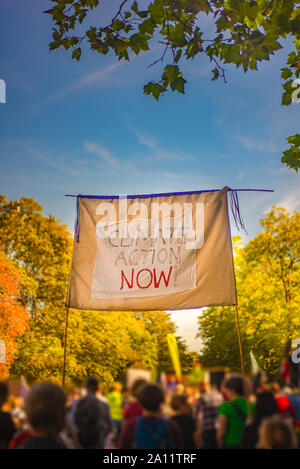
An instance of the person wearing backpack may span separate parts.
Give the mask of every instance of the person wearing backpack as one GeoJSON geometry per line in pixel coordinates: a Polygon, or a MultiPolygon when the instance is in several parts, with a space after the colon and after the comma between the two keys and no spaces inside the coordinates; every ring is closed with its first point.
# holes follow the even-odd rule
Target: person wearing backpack
{"type": "Polygon", "coordinates": [[[113,427],[108,404],[98,399],[96,395],[99,385],[98,380],[92,376],[86,379],[85,387],[87,392],[85,396],[74,403],[70,413],[70,418],[73,422],[73,432],[75,431],[80,448],[89,449],[94,448],[103,449],[105,445],[105,440],[109,433],[113,431],[113,427]]]}
{"type": "Polygon", "coordinates": [[[225,380],[223,384],[224,391],[228,400],[221,405],[218,410],[217,435],[217,442],[220,449],[237,449],[241,447],[241,444],[244,427],[247,420],[252,418],[254,411],[254,404],[246,400],[245,393],[245,385],[243,376],[238,373],[231,373],[225,380]]]}
{"type": "Polygon", "coordinates": [[[119,446],[120,449],[183,449],[183,438],[179,426],[173,421],[164,419],[160,411],[160,407],[164,401],[164,394],[160,386],[153,384],[146,384],[139,390],[138,399],[143,409],[143,416],[136,417],[126,422],[122,430],[119,446]]]}

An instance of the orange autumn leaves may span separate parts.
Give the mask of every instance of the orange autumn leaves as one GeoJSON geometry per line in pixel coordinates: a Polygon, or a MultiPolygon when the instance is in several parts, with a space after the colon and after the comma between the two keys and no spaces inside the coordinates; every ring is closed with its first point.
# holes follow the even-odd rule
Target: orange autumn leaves
{"type": "Polygon", "coordinates": [[[12,266],[11,262],[1,250],[0,247],[0,340],[5,341],[6,351],[6,363],[0,363],[0,379],[6,378],[8,375],[9,369],[17,350],[16,340],[18,336],[22,335],[26,331],[28,320],[28,313],[24,307],[18,302],[20,275],[21,276],[20,272],[12,266]]]}

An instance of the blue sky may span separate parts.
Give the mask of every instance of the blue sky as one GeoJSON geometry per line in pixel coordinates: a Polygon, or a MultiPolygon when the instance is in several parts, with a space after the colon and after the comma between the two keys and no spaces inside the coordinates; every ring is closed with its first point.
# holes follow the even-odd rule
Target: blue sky
{"type": "MultiPolygon", "coordinates": [[[[187,81],[185,96],[169,92],[158,103],[148,96],[144,96],[142,88],[147,81],[159,78],[162,66],[146,67],[162,54],[157,46],[150,54],[142,54],[129,62],[118,62],[111,54],[103,57],[85,48],[80,63],[71,59],[70,53],[60,49],[49,53],[48,44],[51,40],[51,16],[41,13],[52,5],[48,0],[12,0],[1,3],[0,26],[1,49],[0,58],[0,78],[5,80],[7,88],[7,104],[0,104],[0,192],[9,199],[17,199],[23,196],[35,198],[44,208],[46,214],[51,213],[72,228],[74,221],[74,200],[63,196],[68,193],[77,194],[127,194],[209,189],[218,189],[226,185],[235,188],[259,188],[274,189],[274,193],[240,193],[241,209],[249,235],[244,237],[247,241],[260,229],[259,220],[274,203],[291,210],[300,209],[300,192],[299,175],[283,166],[280,161],[282,151],[287,148],[285,137],[299,132],[300,104],[282,108],[280,70],[285,64],[288,51],[288,44],[268,62],[259,66],[259,71],[246,74],[230,66],[226,67],[228,83],[210,81],[211,64],[203,57],[181,66],[187,81]]],[[[102,12],[105,18],[118,2],[105,0],[102,12]]],[[[91,22],[100,24],[101,12],[96,12],[91,22]]],[[[208,19],[203,17],[203,24],[209,34],[208,19]]],[[[238,233],[232,223],[232,234],[238,233]]]]}

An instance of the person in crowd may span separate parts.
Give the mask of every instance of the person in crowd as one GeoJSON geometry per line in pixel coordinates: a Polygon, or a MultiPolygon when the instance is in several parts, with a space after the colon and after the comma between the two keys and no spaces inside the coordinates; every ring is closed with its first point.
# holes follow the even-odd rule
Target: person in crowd
{"type": "Polygon", "coordinates": [[[111,417],[114,425],[114,437],[113,439],[115,444],[118,442],[120,434],[123,415],[123,410],[122,406],[123,406],[122,384],[118,382],[115,382],[111,390],[107,395],[108,402],[110,409],[111,413],[111,417]]]}
{"type": "Polygon", "coordinates": [[[177,389],[178,383],[176,377],[174,375],[170,375],[172,376],[167,380],[166,381],[166,390],[171,392],[171,393],[175,392],[174,393],[178,392],[177,393],[180,391],[177,389]]]}
{"type": "Polygon", "coordinates": [[[8,396],[8,387],[6,383],[0,381],[0,449],[8,449],[9,443],[16,431],[16,429],[12,419],[9,413],[2,410],[3,406],[7,400],[8,396]]]}
{"type": "Polygon", "coordinates": [[[187,399],[188,403],[191,405],[192,411],[193,412],[194,412],[199,396],[196,391],[195,387],[189,386],[187,388],[186,386],[185,392],[182,394],[186,394],[188,396],[187,399]]]}
{"type": "Polygon", "coordinates": [[[298,449],[298,443],[296,435],[290,420],[278,414],[279,415],[274,415],[263,420],[259,430],[259,437],[258,448],[261,449],[298,449]]]}
{"type": "Polygon", "coordinates": [[[228,400],[221,405],[218,410],[217,432],[216,437],[219,448],[230,449],[235,449],[240,448],[243,430],[247,418],[253,417],[254,405],[246,399],[245,385],[244,380],[242,375],[238,373],[232,373],[227,376],[223,385],[224,391],[228,400]]]}
{"type": "Polygon", "coordinates": [[[88,377],[85,384],[86,390],[86,395],[82,398],[74,402],[68,415],[68,424],[70,432],[77,441],[81,448],[92,448],[103,449],[105,445],[105,439],[113,430],[113,426],[110,414],[110,410],[108,404],[98,399],[96,395],[97,393],[99,384],[97,379],[93,377],[88,377]]]}
{"type": "Polygon", "coordinates": [[[15,398],[15,404],[14,408],[9,412],[14,422],[17,431],[11,440],[9,444],[9,449],[16,449],[22,447],[30,436],[30,433],[28,428],[28,424],[24,407],[24,398],[22,396],[15,398]]]}
{"type": "Polygon", "coordinates": [[[296,417],[296,412],[290,400],[285,396],[283,392],[281,392],[280,385],[276,382],[274,382],[270,384],[270,389],[273,394],[280,413],[285,417],[288,417],[292,419],[294,426],[296,426],[297,416],[296,417]]]}
{"type": "Polygon", "coordinates": [[[138,379],[136,380],[135,380],[130,390],[130,393],[127,401],[123,408],[123,423],[132,419],[133,418],[138,417],[143,415],[143,410],[142,406],[138,400],[138,393],[140,388],[144,386],[148,382],[143,379],[138,379]]]}
{"type": "Polygon", "coordinates": [[[201,436],[201,445],[202,449],[217,449],[218,447],[216,439],[216,424],[218,416],[218,408],[223,404],[223,398],[222,394],[218,391],[217,387],[207,382],[202,384],[202,392],[196,406],[196,413],[197,425],[199,432],[201,436]]]}
{"type": "Polygon", "coordinates": [[[20,430],[24,429],[26,426],[26,415],[24,409],[24,401],[23,397],[20,396],[15,398],[14,406],[10,412],[10,414],[12,418],[17,429],[20,430]]]}
{"type": "Polygon", "coordinates": [[[241,446],[244,449],[254,449],[257,447],[258,439],[258,435],[259,429],[263,419],[270,417],[270,416],[280,414],[277,406],[276,401],[273,395],[270,391],[264,391],[257,393],[256,402],[254,413],[253,421],[246,424],[243,431],[241,446]]]}
{"type": "Polygon", "coordinates": [[[297,391],[288,386],[285,386],[282,391],[282,395],[287,397],[296,413],[296,418],[297,422],[300,422],[300,400],[299,395],[297,391]]]}
{"type": "Polygon", "coordinates": [[[173,389],[173,392],[176,394],[185,394],[186,392],[186,388],[184,384],[180,382],[179,381],[176,385],[175,389],[173,389]]]}
{"type": "Polygon", "coordinates": [[[99,382],[98,384],[98,389],[96,393],[96,397],[101,401],[109,405],[108,399],[107,398],[105,394],[105,392],[103,387],[99,382]]]}
{"type": "Polygon", "coordinates": [[[58,436],[64,427],[65,419],[66,394],[61,387],[53,383],[44,382],[33,386],[26,397],[25,402],[25,411],[29,426],[29,435],[22,447],[24,449],[63,449],[66,448],[58,436]]]}
{"type": "Polygon", "coordinates": [[[287,386],[283,388],[283,395],[287,397],[289,400],[295,412],[296,416],[296,430],[298,438],[299,440],[300,438],[300,404],[299,391],[293,390],[291,387],[287,386]]]}
{"type": "Polygon", "coordinates": [[[173,395],[176,394],[175,389],[172,390],[166,389],[164,391],[164,402],[161,407],[162,414],[163,414],[166,419],[167,419],[171,418],[173,414],[172,411],[171,404],[171,400],[173,395]]]}
{"type": "Polygon", "coordinates": [[[67,410],[70,410],[74,402],[78,400],[80,397],[80,393],[79,389],[73,389],[69,391],[67,395],[67,400],[66,404],[67,410]]]}
{"type": "Polygon", "coordinates": [[[30,436],[30,432],[29,429],[23,429],[25,430],[21,430],[14,434],[14,435],[10,441],[8,449],[18,449],[23,448],[24,445],[27,441],[30,436]]]}
{"type": "Polygon", "coordinates": [[[192,416],[191,408],[188,402],[188,395],[184,394],[174,394],[171,398],[170,405],[173,412],[173,417],[172,415],[171,420],[176,422],[180,428],[183,438],[183,449],[195,449],[195,435],[196,427],[194,419],[192,416]]]}
{"type": "Polygon", "coordinates": [[[169,449],[182,448],[183,444],[182,435],[180,429],[175,421],[164,419],[161,414],[160,408],[164,400],[164,394],[160,386],[153,384],[146,384],[139,388],[137,396],[142,407],[143,411],[143,416],[135,417],[125,423],[122,429],[119,445],[119,449],[169,449]]]}

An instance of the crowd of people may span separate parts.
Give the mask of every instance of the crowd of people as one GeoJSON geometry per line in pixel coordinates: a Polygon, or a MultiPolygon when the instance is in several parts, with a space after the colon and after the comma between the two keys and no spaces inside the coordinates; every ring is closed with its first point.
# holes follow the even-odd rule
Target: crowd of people
{"type": "Polygon", "coordinates": [[[64,389],[56,384],[46,382],[33,385],[23,401],[20,397],[12,399],[9,395],[7,383],[0,383],[0,449],[92,449],[180,449],[184,450],[209,449],[299,449],[298,427],[300,429],[300,398],[296,391],[286,386],[281,389],[278,383],[271,383],[251,391],[241,374],[233,373],[227,375],[221,385],[220,389],[206,382],[200,384],[198,388],[185,387],[182,383],[167,388],[158,383],[150,383],[142,379],[137,379],[129,390],[123,391],[121,383],[117,383],[106,393],[101,392],[98,380],[92,376],[86,380],[85,389],[78,388],[67,394],[64,389]]]}

